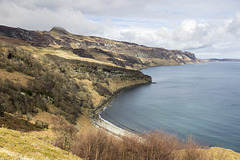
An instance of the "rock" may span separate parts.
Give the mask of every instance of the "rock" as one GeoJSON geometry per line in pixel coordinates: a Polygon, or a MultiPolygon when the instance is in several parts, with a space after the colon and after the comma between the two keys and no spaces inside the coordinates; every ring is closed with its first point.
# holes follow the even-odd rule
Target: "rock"
{"type": "Polygon", "coordinates": [[[40,120],[37,120],[35,123],[36,126],[40,128],[45,129],[45,128],[48,129],[49,124],[40,120]]]}

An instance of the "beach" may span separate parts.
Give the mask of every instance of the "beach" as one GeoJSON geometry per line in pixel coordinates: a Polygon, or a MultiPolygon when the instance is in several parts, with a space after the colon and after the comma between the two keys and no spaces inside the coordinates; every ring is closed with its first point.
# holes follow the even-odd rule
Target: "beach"
{"type": "Polygon", "coordinates": [[[129,137],[133,136],[136,137],[137,135],[129,131],[123,129],[113,124],[108,121],[107,121],[101,117],[100,112],[98,114],[98,118],[96,118],[92,119],[92,123],[98,128],[102,129],[108,133],[119,137],[120,136],[131,136],[129,137]]]}

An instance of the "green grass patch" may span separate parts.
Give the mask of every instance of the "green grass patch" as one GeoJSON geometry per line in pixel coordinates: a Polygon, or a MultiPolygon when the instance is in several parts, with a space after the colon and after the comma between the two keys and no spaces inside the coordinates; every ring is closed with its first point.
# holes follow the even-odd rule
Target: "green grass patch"
{"type": "Polygon", "coordinates": [[[51,145],[44,141],[39,139],[36,135],[29,133],[21,133],[21,132],[8,129],[4,128],[0,128],[0,159],[52,159],[72,159],[70,160],[80,159],[82,159],[69,153],[65,151],[51,145]]]}

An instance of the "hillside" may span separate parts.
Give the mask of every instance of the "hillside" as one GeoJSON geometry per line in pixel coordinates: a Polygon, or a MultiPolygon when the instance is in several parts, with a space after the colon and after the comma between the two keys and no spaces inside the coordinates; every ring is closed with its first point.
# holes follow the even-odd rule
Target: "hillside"
{"type": "Polygon", "coordinates": [[[35,115],[39,110],[50,112],[55,115],[59,114],[63,116],[72,123],[76,123],[78,117],[96,108],[101,106],[122,89],[142,84],[151,83],[151,77],[144,75],[135,69],[144,68],[157,65],[168,65],[192,63],[197,63],[198,61],[192,53],[173,50],[168,50],[160,48],[153,48],[126,42],[121,42],[98,37],[74,35],[59,27],[55,27],[49,31],[30,31],[19,28],[0,26],[0,71],[2,75],[0,78],[0,104],[5,112],[35,115]]]}
{"type": "Polygon", "coordinates": [[[0,128],[0,159],[8,159],[12,160],[19,159],[43,159],[60,160],[64,160],[69,159],[74,160],[78,160],[82,159],[78,157],[71,154],[66,151],[62,150],[61,149],[41,140],[41,136],[38,136],[34,134],[28,133],[20,133],[19,131],[9,130],[11,129],[0,128]]]}
{"type": "MultiPolygon", "coordinates": [[[[152,80],[150,76],[145,75],[138,69],[161,65],[176,65],[192,63],[198,63],[199,61],[192,53],[175,50],[168,50],[161,48],[153,48],[126,42],[121,42],[98,37],[88,36],[74,35],[59,27],[55,27],[49,31],[30,31],[18,28],[0,26],[0,125],[6,128],[0,128],[0,159],[79,159],[71,154],[53,146],[51,144],[71,152],[83,158],[97,159],[95,156],[103,155],[107,157],[124,157],[135,156],[137,157],[156,156],[151,154],[155,140],[158,140],[154,152],[160,153],[158,149],[162,149],[165,157],[165,148],[158,147],[166,143],[158,135],[152,139],[146,135],[146,144],[136,139],[131,140],[126,137],[125,141],[114,138],[106,133],[99,133],[91,122],[90,118],[95,111],[100,109],[119,92],[128,88],[146,84],[150,84],[152,80]],[[43,134],[54,134],[48,138],[43,134]],[[140,146],[139,150],[135,150],[135,145],[140,146]],[[18,130],[19,132],[10,129],[18,130]]],[[[177,151],[187,147],[175,138],[170,136],[173,147],[167,153],[168,158],[177,151]],[[180,147],[175,144],[179,143],[180,147]]],[[[221,159],[223,155],[218,152],[225,152],[234,158],[239,156],[239,154],[231,151],[212,147],[209,151],[213,152],[214,157],[221,156],[215,159],[221,159]]],[[[196,148],[191,154],[195,155],[194,159],[199,159],[204,154],[196,148]]],[[[164,134],[167,139],[168,135],[164,134]]]]}
{"type": "Polygon", "coordinates": [[[106,101],[121,89],[135,85],[151,83],[151,77],[144,75],[139,71],[126,69],[109,65],[92,62],[83,61],[78,59],[68,59],[59,57],[53,54],[41,54],[42,49],[35,48],[32,52],[28,51],[33,48],[24,49],[20,46],[7,43],[7,41],[0,41],[0,71],[2,74],[0,78],[0,101],[1,109],[10,113],[27,114],[36,114],[39,110],[43,111],[47,111],[57,115],[63,115],[66,119],[72,123],[75,123],[78,117],[83,114],[86,110],[92,110],[106,101]]]}
{"type": "MultiPolygon", "coordinates": [[[[96,159],[98,153],[98,159],[110,159],[109,157],[116,159],[124,159],[129,158],[129,156],[133,157],[132,159],[146,158],[153,159],[185,160],[187,159],[195,160],[236,160],[240,158],[240,154],[227,149],[213,147],[207,150],[203,149],[197,149],[195,145],[188,142],[186,149],[182,150],[174,150],[178,148],[176,143],[180,143],[173,137],[169,136],[160,134],[161,138],[165,138],[163,140],[159,139],[156,134],[150,134],[150,137],[148,137],[148,141],[150,141],[151,145],[144,145],[135,138],[124,138],[124,141],[117,139],[102,132],[88,132],[87,135],[81,135],[80,139],[77,140],[82,143],[74,145],[74,149],[72,150],[75,154],[79,155],[88,159],[96,159]],[[92,150],[87,150],[89,146],[92,150]],[[150,152],[153,147],[152,154],[150,152]],[[110,155],[109,151],[112,152],[110,155]],[[151,140],[152,137],[154,141],[151,140]],[[96,150],[99,149],[99,152],[96,150]]],[[[26,133],[4,128],[0,128],[0,159],[8,159],[12,160],[19,159],[35,159],[66,160],[76,160],[80,158],[70,153],[52,145],[49,142],[53,141],[53,137],[43,133],[36,134],[36,132],[26,133]]]]}
{"type": "Polygon", "coordinates": [[[163,65],[173,65],[193,63],[199,62],[193,53],[188,52],[184,52],[177,50],[168,50],[163,48],[159,48],[147,47],[142,45],[138,45],[133,43],[116,41],[92,36],[87,36],[75,35],[68,32],[62,28],[58,27],[54,27],[49,31],[30,31],[19,28],[13,28],[4,26],[0,26],[0,35],[12,38],[26,42],[31,45],[35,47],[49,47],[62,50],[73,53],[78,56],[99,61],[108,63],[127,68],[136,69],[147,68],[147,67],[163,65]]]}

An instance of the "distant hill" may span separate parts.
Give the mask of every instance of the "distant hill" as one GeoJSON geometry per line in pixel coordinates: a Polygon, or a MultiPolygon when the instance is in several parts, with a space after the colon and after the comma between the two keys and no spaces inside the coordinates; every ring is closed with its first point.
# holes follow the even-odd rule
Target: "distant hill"
{"type": "Polygon", "coordinates": [[[193,63],[199,62],[193,53],[187,52],[183,52],[179,50],[169,50],[162,48],[147,47],[133,43],[117,41],[107,39],[93,36],[89,36],[75,35],[70,33],[64,29],[59,27],[54,27],[49,31],[31,31],[19,28],[15,28],[4,26],[0,26],[0,35],[12,38],[26,42],[31,45],[37,47],[49,47],[57,49],[66,50],[75,54],[81,57],[94,59],[100,61],[109,63],[126,68],[137,69],[145,68],[153,66],[166,65],[175,65],[193,63]]]}
{"type": "Polygon", "coordinates": [[[231,58],[227,59],[223,59],[213,58],[209,58],[211,59],[207,59],[204,61],[215,62],[236,62],[240,61],[240,59],[229,59],[231,58]]]}

